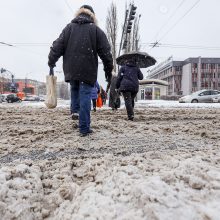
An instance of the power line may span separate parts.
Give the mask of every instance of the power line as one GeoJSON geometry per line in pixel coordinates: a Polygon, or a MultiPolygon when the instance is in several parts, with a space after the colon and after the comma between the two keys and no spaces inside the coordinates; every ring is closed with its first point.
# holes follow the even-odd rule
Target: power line
{"type": "Polygon", "coordinates": [[[3,42],[0,42],[0,44],[5,45],[3,46],[8,46],[13,47],[13,45],[3,42]]]}
{"type": "MultiPolygon", "coordinates": [[[[152,43],[148,42],[144,42],[140,45],[146,47],[144,46],[153,47],[151,46],[158,47],[176,48],[195,49],[199,49],[216,50],[220,50],[220,46],[212,46],[196,45],[178,44],[169,44],[156,42],[152,43]]],[[[2,46],[12,46],[17,48],[26,50],[26,49],[22,47],[47,47],[51,45],[52,44],[46,43],[23,43],[9,43],[0,42],[0,44],[2,43],[2,46]]]]}
{"type": "Polygon", "coordinates": [[[3,44],[1,45],[12,47],[17,49],[22,50],[26,52],[27,52],[41,56],[45,56],[44,57],[46,56],[43,54],[41,54],[37,52],[30,50],[31,49],[22,48],[22,45],[18,45],[20,46],[13,44],[6,43],[4,42],[0,42],[0,44],[3,44]]]}
{"type": "Polygon", "coordinates": [[[166,27],[169,22],[174,16],[177,12],[180,7],[182,6],[185,1],[186,0],[182,0],[180,3],[170,16],[167,20],[160,28],[151,41],[155,40],[153,39],[157,37],[160,32],[165,28],[163,27],[166,27]]]}
{"type": "Polygon", "coordinates": [[[171,27],[160,39],[158,42],[160,42],[163,38],[164,40],[164,37],[178,24],[191,10],[202,0],[198,0],[188,9],[190,10],[187,10],[185,14],[182,15],[184,16],[182,16],[178,19],[176,23],[175,22],[173,26],[171,26],[171,27]]]}
{"type": "MultiPolygon", "coordinates": [[[[195,45],[188,45],[182,44],[184,45],[180,44],[181,45],[174,44],[170,44],[156,43],[158,44],[154,47],[161,47],[181,49],[197,49],[212,50],[220,50],[220,47],[218,46],[211,46],[195,45]]],[[[151,47],[155,45],[155,43],[142,43],[142,46],[147,47],[145,46],[151,47]]]]}

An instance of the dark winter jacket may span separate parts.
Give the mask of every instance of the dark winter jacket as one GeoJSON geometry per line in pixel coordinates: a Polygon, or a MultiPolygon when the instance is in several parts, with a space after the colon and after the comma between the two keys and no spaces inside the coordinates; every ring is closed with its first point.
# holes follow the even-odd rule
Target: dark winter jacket
{"type": "Polygon", "coordinates": [[[98,94],[100,91],[100,87],[97,81],[96,82],[93,88],[92,87],[91,99],[97,99],[98,98],[98,94]]]}
{"type": "Polygon", "coordinates": [[[49,54],[49,60],[48,65],[53,68],[60,57],[63,56],[63,66],[65,78],[65,81],[68,82],[75,80],[79,80],[88,84],[94,85],[97,79],[98,61],[98,55],[103,62],[106,79],[107,81],[111,79],[111,74],[113,67],[113,63],[110,46],[106,36],[104,32],[95,24],[95,18],[93,13],[83,8],[78,12],[78,16],[69,24],[65,27],[58,39],[54,41],[49,54]]]}
{"type": "Polygon", "coordinates": [[[139,68],[136,66],[132,64],[128,64],[124,66],[123,66],[120,68],[117,80],[116,87],[118,89],[121,91],[125,91],[138,92],[139,88],[139,80],[141,80],[143,79],[143,75],[139,68]]]}

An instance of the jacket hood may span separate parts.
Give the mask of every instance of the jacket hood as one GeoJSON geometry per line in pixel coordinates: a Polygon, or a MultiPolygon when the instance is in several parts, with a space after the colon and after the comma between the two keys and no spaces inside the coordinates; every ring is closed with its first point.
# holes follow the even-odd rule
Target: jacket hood
{"type": "Polygon", "coordinates": [[[97,26],[97,20],[94,13],[93,13],[88,9],[84,8],[80,8],[76,13],[76,17],[72,20],[72,23],[77,23],[81,24],[90,23],[95,23],[97,26]]]}

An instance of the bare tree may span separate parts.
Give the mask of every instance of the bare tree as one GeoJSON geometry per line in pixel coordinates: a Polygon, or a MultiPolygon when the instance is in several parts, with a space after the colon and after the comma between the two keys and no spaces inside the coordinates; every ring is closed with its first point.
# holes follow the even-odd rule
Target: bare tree
{"type": "Polygon", "coordinates": [[[117,35],[118,26],[117,15],[117,9],[116,4],[112,2],[108,10],[108,12],[106,20],[106,25],[107,37],[110,43],[112,50],[113,62],[114,68],[115,73],[116,71],[116,55],[117,45],[116,47],[117,35]]]}

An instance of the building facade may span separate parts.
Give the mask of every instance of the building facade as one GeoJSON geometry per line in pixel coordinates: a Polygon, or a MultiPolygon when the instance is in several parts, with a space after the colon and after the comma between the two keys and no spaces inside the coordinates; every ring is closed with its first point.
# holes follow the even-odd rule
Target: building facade
{"type": "Polygon", "coordinates": [[[15,79],[15,81],[17,88],[18,92],[23,92],[27,94],[42,96],[40,95],[46,95],[46,83],[37,81],[38,80],[26,79],[15,79]]]}
{"type": "Polygon", "coordinates": [[[70,99],[70,91],[69,84],[65,82],[57,82],[57,97],[63,99],[67,100],[70,99]]]}
{"type": "Polygon", "coordinates": [[[220,90],[220,58],[204,58],[200,57],[196,58],[189,58],[183,61],[174,61],[172,57],[169,57],[168,59],[154,68],[150,70],[148,78],[160,79],[168,82],[168,86],[167,95],[187,95],[199,90],[204,89],[213,89],[220,90]]]}

